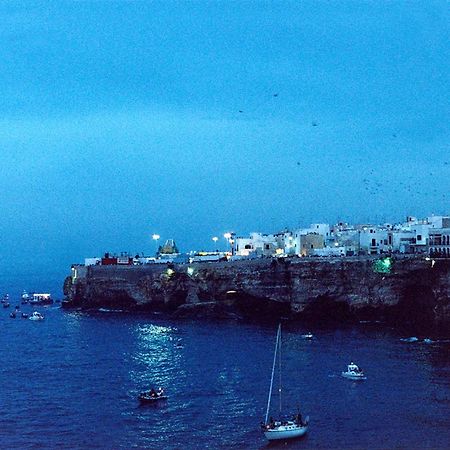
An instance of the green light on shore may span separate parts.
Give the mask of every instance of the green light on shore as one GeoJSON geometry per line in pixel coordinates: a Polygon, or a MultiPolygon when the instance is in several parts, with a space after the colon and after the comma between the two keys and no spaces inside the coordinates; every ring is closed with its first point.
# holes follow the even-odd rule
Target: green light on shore
{"type": "Polygon", "coordinates": [[[390,273],[392,268],[392,264],[393,264],[392,258],[388,257],[384,257],[379,259],[374,262],[373,267],[374,272],[379,273],[390,273]]]}

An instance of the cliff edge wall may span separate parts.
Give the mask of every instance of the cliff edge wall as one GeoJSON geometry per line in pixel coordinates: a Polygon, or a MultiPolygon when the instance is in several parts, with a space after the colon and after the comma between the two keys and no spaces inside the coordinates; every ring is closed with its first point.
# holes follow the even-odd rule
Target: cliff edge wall
{"type": "Polygon", "coordinates": [[[417,328],[428,328],[445,329],[450,323],[450,261],[409,258],[395,259],[385,274],[375,269],[376,260],[369,258],[281,258],[175,265],[115,266],[75,266],[70,277],[65,280],[64,291],[68,305],[85,309],[102,308],[155,311],[162,310],[170,312],[176,316],[253,318],[281,316],[292,318],[324,321],[381,320],[397,324],[401,323],[417,328]]]}

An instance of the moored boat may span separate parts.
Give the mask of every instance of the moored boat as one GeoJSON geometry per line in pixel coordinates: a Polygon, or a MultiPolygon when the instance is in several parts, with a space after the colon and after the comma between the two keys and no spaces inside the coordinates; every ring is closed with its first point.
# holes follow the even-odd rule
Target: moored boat
{"type": "Polygon", "coordinates": [[[153,388],[149,391],[141,392],[138,397],[139,401],[142,403],[150,404],[152,403],[156,403],[168,399],[168,396],[164,394],[164,390],[160,387],[156,392],[153,388]]]}
{"type": "Polygon", "coordinates": [[[309,332],[300,336],[304,339],[313,339],[313,337],[314,337],[312,333],[309,332]]]}
{"type": "Polygon", "coordinates": [[[34,293],[32,297],[29,301],[30,304],[35,304],[40,305],[51,304],[53,303],[53,299],[51,298],[51,294],[47,293],[34,293]]]}
{"type": "Polygon", "coordinates": [[[44,320],[44,316],[39,312],[35,311],[36,312],[33,312],[31,316],[27,318],[30,320],[38,321],[39,320],[44,320]]]}
{"type": "Polygon", "coordinates": [[[296,419],[283,421],[277,421],[269,422],[264,431],[265,436],[269,441],[278,440],[283,440],[297,438],[301,437],[307,432],[308,428],[309,417],[307,417],[305,421],[300,422],[296,419]]]}
{"type": "MultiPolygon", "coordinates": [[[[309,416],[303,421],[300,413],[295,414],[292,420],[287,420],[279,419],[275,420],[271,417],[269,421],[269,413],[272,393],[275,369],[277,358],[277,354],[281,349],[281,323],[278,328],[276,342],[272,371],[268,400],[265,419],[261,426],[263,432],[265,436],[269,441],[293,439],[303,436],[308,431],[309,416]]],[[[279,393],[280,413],[281,411],[281,397],[282,393],[281,380],[281,360],[279,357],[279,376],[280,384],[278,389],[279,393]]]]}
{"type": "Polygon", "coordinates": [[[28,303],[30,299],[30,296],[27,291],[23,290],[23,292],[21,296],[21,303],[24,304],[28,303]]]}
{"type": "Polygon", "coordinates": [[[352,362],[347,366],[347,370],[346,372],[342,372],[342,376],[349,379],[356,380],[366,380],[367,378],[364,373],[365,372],[354,363],[352,362]]]}

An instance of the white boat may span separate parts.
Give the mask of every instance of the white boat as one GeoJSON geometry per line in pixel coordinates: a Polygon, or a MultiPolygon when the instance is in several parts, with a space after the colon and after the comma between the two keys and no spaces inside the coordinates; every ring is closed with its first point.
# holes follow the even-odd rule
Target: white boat
{"type": "Polygon", "coordinates": [[[300,336],[304,339],[313,339],[313,337],[314,337],[312,333],[308,332],[310,333],[307,333],[300,336]]]}
{"type": "Polygon", "coordinates": [[[30,320],[44,320],[44,316],[40,313],[36,311],[35,312],[34,311],[30,317],[27,318],[30,320]]]}
{"type": "Polygon", "coordinates": [[[420,341],[419,340],[417,337],[413,336],[414,337],[405,338],[401,338],[400,341],[405,342],[411,343],[416,342],[420,341]]]}
{"type": "Polygon", "coordinates": [[[53,302],[52,298],[50,293],[33,293],[32,297],[29,301],[30,304],[39,304],[37,305],[46,304],[52,304],[53,302]]]}
{"type": "Polygon", "coordinates": [[[362,369],[352,362],[347,366],[347,370],[346,372],[342,372],[342,376],[349,379],[356,380],[366,380],[367,378],[364,373],[362,369]]]}
{"type": "Polygon", "coordinates": [[[23,290],[22,297],[21,295],[21,300],[23,304],[28,303],[29,299],[30,301],[30,296],[27,291],[23,290]]]}
{"type": "MultiPolygon", "coordinates": [[[[274,376],[277,359],[277,354],[281,348],[281,323],[278,328],[272,371],[266,414],[264,423],[262,425],[262,429],[265,436],[269,441],[280,440],[284,440],[296,438],[303,436],[308,431],[309,416],[303,421],[300,413],[294,415],[293,419],[282,420],[284,419],[275,420],[271,418],[269,419],[269,413],[272,394],[274,376]]],[[[280,412],[281,415],[281,398],[282,394],[281,379],[281,359],[279,359],[279,377],[280,383],[279,390],[280,412]]]]}

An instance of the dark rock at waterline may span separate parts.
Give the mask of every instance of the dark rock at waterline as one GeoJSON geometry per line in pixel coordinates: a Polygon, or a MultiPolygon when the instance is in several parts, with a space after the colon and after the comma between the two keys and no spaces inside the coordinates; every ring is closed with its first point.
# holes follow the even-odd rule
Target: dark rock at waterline
{"type": "Polygon", "coordinates": [[[223,319],[242,320],[243,318],[231,308],[229,306],[215,302],[202,302],[204,303],[180,305],[172,315],[173,318],[208,319],[223,319]]]}

